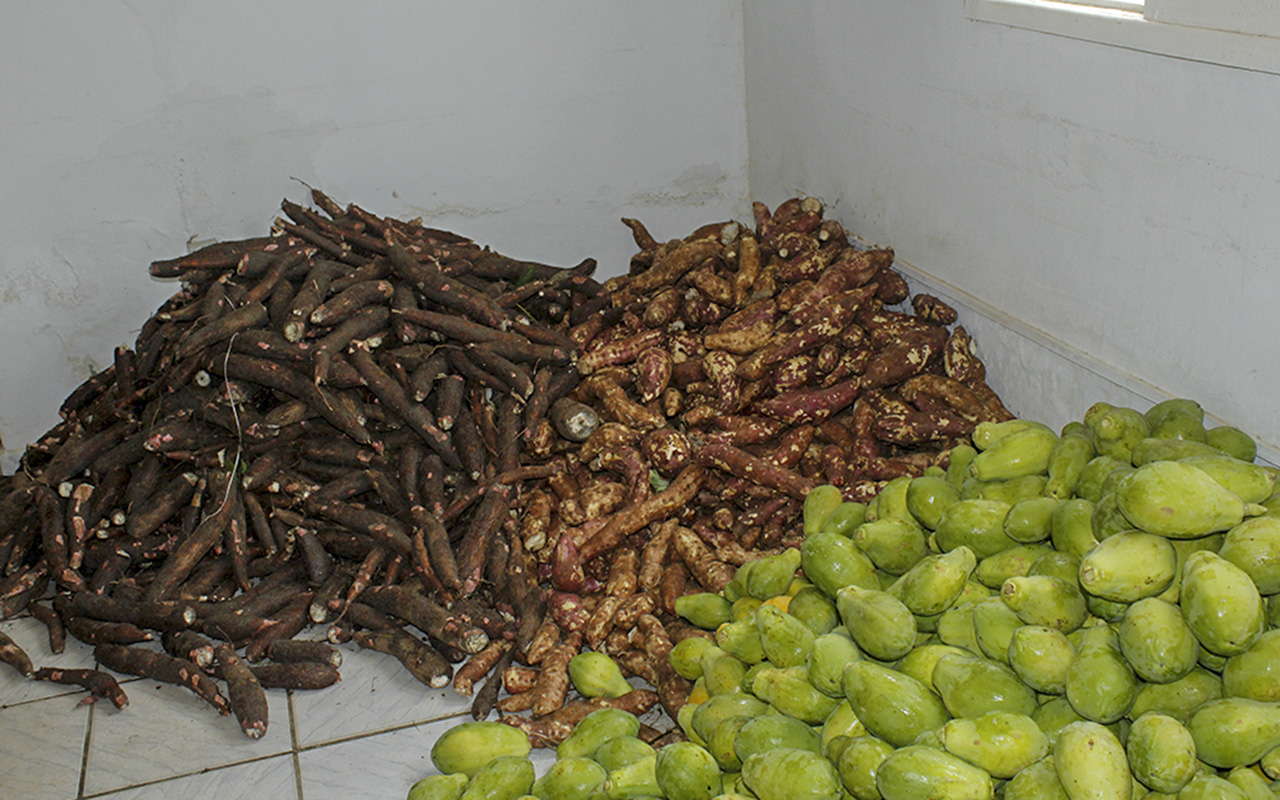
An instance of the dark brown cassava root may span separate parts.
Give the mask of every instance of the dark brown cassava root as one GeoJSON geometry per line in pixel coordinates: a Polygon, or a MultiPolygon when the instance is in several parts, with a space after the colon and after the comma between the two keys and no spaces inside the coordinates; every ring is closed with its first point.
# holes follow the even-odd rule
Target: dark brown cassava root
{"type": "MultiPolygon", "coordinates": [[[[63,631],[97,646],[105,668],[185,684],[225,713],[233,710],[248,736],[263,736],[268,723],[262,687],[317,688],[336,682],[341,655],[327,643],[293,640],[309,624],[340,618],[359,644],[396,655],[423,682],[436,687],[453,677],[452,659],[486,652],[465,674],[478,684],[513,643],[522,611],[540,613],[535,564],[520,548],[512,558],[510,514],[521,491],[563,468],[558,462],[527,463],[520,453],[526,427],[544,424],[547,408],[576,383],[575,347],[566,335],[572,308],[602,295],[591,258],[569,269],[509,259],[458,235],[375,215],[313,191],[317,211],[286,201],[272,236],[217,244],[150,266],[153,277],[181,280],[181,288],[147,321],[133,346],[116,348],[111,365],[76,389],[59,408],[64,421],[26,451],[19,476],[0,485],[0,616],[21,613],[52,584],[55,603],[30,606],[56,639],[63,631]],[[170,656],[126,646],[160,638],[170,656]],[[225,699],[213,676],[226,681],[225,699]]],[[[34,668],[18,646],[0,640],[0,655],[26,675],[34,668]]]]}

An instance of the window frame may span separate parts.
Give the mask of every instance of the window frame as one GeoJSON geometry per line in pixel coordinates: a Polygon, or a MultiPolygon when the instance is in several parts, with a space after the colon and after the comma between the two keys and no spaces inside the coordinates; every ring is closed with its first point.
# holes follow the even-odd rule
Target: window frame
{"type": "MultiPolygon", "coordinates": [[[[1087,0],[965,0],[966,16],[971,20],[993,23],[1181,59],[1280,75],[1280,35],[1265,35],[1274,24],[1274,33],[1280,34],[1280,7],[1257,14],[1268,0],[1146,0],[1143,10],[1101,6],[1087,0]],[[1230,29],[1255,24],[1265,30],[1258,33],[1243,33],[1230,29]]],[[[1113,6],[1133,4],[1107,3],[1113,6]]]]}

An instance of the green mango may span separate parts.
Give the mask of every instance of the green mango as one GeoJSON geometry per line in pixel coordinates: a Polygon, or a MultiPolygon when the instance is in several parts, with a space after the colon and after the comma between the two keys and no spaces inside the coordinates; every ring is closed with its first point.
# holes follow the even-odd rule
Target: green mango
{"type": "Polygon", "coordinates": [[[949,452],[945,478],[949,485],[958,492],[969,475],[969,468],[978,451],[972,446],[965,444],[961,444],[952,448],[949,452]]]}
{"type": "Polygon", "coordinates": [[[713,630],[721,624],[732,620],[732,604],[720,593],[700,592],[681,596],[675,600],[674,609],[676,614],[698,627],[707,630],[713,630]]]}
{"type": "Polygon", "coordinates": [[[655,749],[648,743],[636,736],[621,736],[605,741],[588,757],[597,763],[608,773],[620,767],[643,759],[650,756],[657,755],[655,749]]]}
{"type": "Polygon", "coordinates": [[[1089,594],[1085,594],[1086,604],[1090,614],[1098,619],[1108,623],[1119,624],[1127,611],[1128,604],[1112,601],[1089,594]]]}
{"type": "Polygon", "coordinates": [[[474,721],[459,724],[448,729],[433,744],[430,757],[434,766],[443,774],[463,773],[470,778],[475,776],[483,766],[498,757],[510,755],[523,758],[528,756],[531,746],[527,735],[517,728],[498,722],[474,721]]]}
{"type": "Polygon", "coordinates": [[[802,519],[803,531],[806,536],[823,530],[829,517],[843,501],[842,493],[839,487],[831,485],[820,485],[812,489],[806,494],[802,509],[802,519]]]}
{"type": "Polygon", "coordinates": [[[1135,446],[1131,456],[1132,465],[1138,467],[1155,461],[1174,460],[1192,456],[1205,456],[1222,455],[1221,451],[1204,442],[1182,439],[1171,439],[1150,437],[1141,441],[1135,446]]]}
{"type": "MultiPolygon", "coordinates": [[[[741,759],[737,756],[736,744],[737,734],[752,718],[741,716],[735,716],[722,720],[713,730],[711,736],[707,739],[706,749],[713,757],[722,771],[732,772],[741,771],[741,759]]],[[[765,716],[790,719],[776,714],[770,714],[765,716]]]]}
{"type": "Polygon", "coordinates": [[[806,578],[829,597],[834,598],[839,590],[846,586],[855,585],[865,588],[878,589],[880,584],[874,563],[854,545],[849,538],[832,533],[822,532],[807,537],[801,547],[801,564],[806,578]]]}
{"type": "Polygon", "coordinates": [[[954,717],[972,718],[991,711],[1005,711],[1030,715],[1038,707],[1034,691],[1022,682],[1010,668],[994,660],[969,656],[951,654],[938,658],[933,671],[933,685],[939,694],[946,709],[954,717]]]}
{"type": "Polygon", "coordinates": [[[907,500],[908,491],[913,480],[912,476],[900,476],[890,480],[880,489],[869,508],[868,512],[867,521],[874,521],[894,518],[915,522],[910,512],[907,500]]]}
{"type": "Polygon", "coordinates": [[[879,768],[894,750],[893,746],[882,740],[872,736],[864,736],[853,740],[844,749],[836,762],[838,774],[846,791],[856,800],[884,800],[876,784],[879,768]]]}
{"type": "Polygon", "coordinates": [[[1025,625],[1014,632],[1009,648],[1009,666],[1028,687],[1042,694],[1061,695],[1065,693],[1067,673],[1076,650],[1064,632],[1055,628],[1037,625],[1025,625]]]}
{"type": "Polygon", "coordinates": [[[1091,520],[1094,536],[1099,541],[1124,531],[1133,529],[1133,525],[1124,517],[1119,506],[1119,498],[1115,492],[1108,488],[1102,495],[1095,504],[1093,516],[1091,520]]]}
{"type": "Polygon", "coordinates": [[[1149,438],[1181,440],[1200,442],[1206,442],[1207,434],[1202,415],[1198,418],[1190,414],[1175,413],[1166,416],[1159,423],[1150,425],[1149,438]]]}
{"type": "Polygon", "coordinates": [[[1219,676],[1198,666],[1184,677],[1166,684],[1147,683],[1141,686],[1130,711],[1131,718],[1135,719],[1143,714],[1153,711],[1169,715],[1185,724],[1195,710],[1205,703],[1223,697],[1222,681],[1219,676]]]}
{"type": "Polygon", "coordinates": [[[1223,695],[1229,697],[1244,697],[1259,701],[1280,702],[1280,629],[1272,629],[1261,634],[1248,649],[1227,659],[1222,671],[1223,695]]]}
{"type": "Polygon", "coordinates": [[[1058,578],[1069,585],[1075,584],[1078,588],[1078,579],[1080,559],[1067,553],[1055,550],[1051,550],[1037,558],[1031,565],[1027,573],[1032,576],[1041,575],[1058,578]]]}
{"type": "Polygon", "coordinates": [[[1001,663],[1007,663],[1009,646],[1015,631],[1024,624],[1018,614],[999,596],[981,600],[974,605],[972,614],[974,635],[982,654],[1001,663]]]}
{"type": "Polygon", "coordinates": [[[706,702],[701,703],[687,702],[678,709],[675,721],[688,740],[705,745],[707,740],[695,730],[692,725],[694,713],[700,709],[706,702]]]}
{"type": "Polygon", "coordinates": [[[1001,437],[976,456],[970,465],[969,474],[980,481],[1002,481],[1032,475],[1040,475],[1047,471],[1050,456],[1059,440],[1057,434],[1047,428],[1031,427],[1001,437]]]}
{"type": "Polygon", "coordinates": [[[458,800],[469,783],[470,779],[467,775],[459,773],[453,774],[441,774],[428,776],[419,780],[412,785],[408,793],[407,800],[458,800]]]}
{"type": "Polygon", "coordinates": [[[1043,475],[1029,475],[1007,480],[997,481],[980,481],[971,477],[961,488],[961,500],[986,500],[1002,502],[1011,506],[1019,501],[1043,496],[1047,478],[1043,475]]]}
{"type": "Polygon", "coordinates": [[[1091,414],[1086,411],[1085,424],[1093,430],[1095,437],[1095,447],[1100,454],[1108,455],[1124,461],[1129,461],[1135,444],[1150,435],[1150,425],[1141,413],[1132,408],[1117,406],[1113,406],[1091,414]]]}
{"type": "Polygon", "coordinates": [[[558,758],[534,784],[532,793],[541,800],[587,800],[598,791],[602,791],[607,775],[605,767],[590,758],[582,757],[558,758]]]}
{"type": "Polygon", "coordinates": [[[1170,683],[1187,675],[1196,667],[1199,650],[1199,643],[1177,606],[1155,597],[1148,597],[1133,603],[1126,611],[1118,632],[1119,645],[1125,659],[1141,679],[1150,683],[1170,683]]]}
{"type": "Polygon", "coordinates": [[[851,663],[844,672],[842,686],[851,708],[870,734],[898,747],[911,743],[921,732],[941,727],[950,717],[940,697],[916,679],[885,666],[864,660],[851,663]]]}
{"type": "Polygon", "coordinates": [[[1276,470],[1231,457],[1224,454],[1194,456],[1180,459],[1180,463],[1189,464],[1207,473],[1224,488],[1236,495],[1243,503],[1260,503],[1272,495],[1276,488],[1276,470]]]}
{"type": "Polygon", "coordinates": [[[818,732],[802,721],[781,714],[767,714],[750,720],[739,728],[734,743],[734,750],[738,759],[744,762],[752,755],[780,747],[802,749],[818,754],[822,753],[821,738],[818,732]]]}
{"type": "Polygon", "coordinates": [[[1001,598],[1017,615],[1024,624],[1052,627],[1065,633],[1078,629],[1089,615],[1085,599],[1075,585],[1050,576],[1024,576],[1010,578],[1004,582],[1001,591],[1001,598]]]}
{"type": "Polygon", "coordinates": [[[534,766],[528,758],[512,755],[496,757],[479,770],[469,783],[459,800],[512,800],[528,793],[532,787],[536,777],[534,766]]]}
{"type": "Polygon", "coordinates": [[[736,716],[753,718],[770,711],[768,703],[748,693],[713,695],[697,706],[692,712],[690,723],[692,729],[704,742],[708,741],[716,726],[725,719],[736,716]]]}
{"type": "Polygon", "coordinates": [[[1194,739],[1199,759],[1217,768],[1228,769],[1257,762],[1265,753],[1280,745],[1280,703],[1260,701],[1242,697],[1225,697],[1206,702],[1193,712],[1186,724],[1194,739]]]}
{"type": "Polygon", "coordinates": [[[923,475],[912,479],[908,487],[906,498],[908,511],[917,523],[926,529],[933,530],[940,520],[944,510],[959,499],[959,490],[943,477],[923,475]]]}
{"type": "Polygon", "coordinates": [[[967,546],[979,560],[1019,544],[1004,533],[1003,522],[1011,507],[1008,503],[992,500],[975,500],[958,500],[945,511],[933,535],[934,542],[940,551],[947,552],[961,546],[967,546]]]}
{"type": "Polygon", "coordinates": [[[744,761],[742,775],[744,783],[759,800],[840,800],[842,789],[840,779],[833,764],[818,754],[806,750],[790,748],[776,748],[766,752],[756,753],[744,761]]]}
{"type": "Polygon", "coordinates": [[[1108,626],[1081,628],[1075,655],[1068,670],[1066,682],[1066,696],[1075,710],[1088,720],[1101,723],[1112,723],[1124,717],[1134,702],[1138,689],[1138,680],[1121,653],[1117,634],[1108,626]]]}
{"type": "Polygon", "coordinates": [[[883,661],[891,661],[902,657],[914,647],[917,633],[916,623],[911,611],[902,601],[887,592],[847,585],[836,594],[836,605],[845,626],[860,649],[873,658],[883,661]]]}
{"type": "Polygon", "coordinates": [[[850,538],[854,530],[866,521],[868,506],[864,503],[856,501],[845,501],[835,508],[826,519],[822,528],[822,532],[833,533],[850,538]]]}
{"type": "Polygon", "coordinates": [[[1091,441],[1093,437],[1093,433],[1091,429],[1081,421],[1075,420],[1071,420],[1064,424],[1059,433],[1060,436],[1077,435],[1083,436],[1091,441]]]}
{"type": "Polygon", "coordinates": [[[1117,469],[1127,470],[1132,468],[1128,461],[1107,455],[1098,455],[1093,458],[1085,465],[1077,482],[1075,493],[1075,497],[1087,500],[1092,503],[1096,503],[1103,493],[1103,486],[1108,476],[1117,469]]]}
{"type": "Polygon", "coordinates": [[[970,718],[953,719],[942,727],[939,736],[945,750],[985,770],[994,778],[1009,779],[1021,770],[1045,757],[1049,751],[1049,740],[1029,715],[997,711],[970,718]]]}
{"type": "Polygon", "coordinates": [[[999,422],[989,421],[980,422],[970,436],[976,450],[981,452],[989,449],[998,441],[1008,435],[1020,431],[1030,429],[1037,429],[1052,432],[1045,424],[1036,421],[1018,418],[999,422]]]}
{"type": "Polygon", "coordinates": [[[812,725],[820,725],[838,704],[838,701],[818,691],[809,681],[806,667],[799,666],[782,669],[763,669],[754,677],[750,690],[759,698],[769,703],[779,712],[812,725]]]}
{"type": "Polygon", "coordinates": [[[1180,721],[1168,715],[1152,712],[1135,719],[1131,726],[1126,744],[1126,752],[1132,773],[1141,783],[1153,790],[1175,794],[1193,778],[1198,768],[1195,743],[1190,733],[1180,721]]]}
{"type": "Polygon", "coordinates": [[[822,590],[812,585],[806,585],[798,590],[788,604],[787,613],[800,620],[816,635],[826,634],[840,625],[839,615],[834,602],[824,594],[822,590]]]}
{"type": "Polygon", "coordinates": [[[1248,462],[1254,461],[1257,456],[1257,444],[1253,438],[1239,429],[1232,426],[1218,426],[1207,429],[1205,443],[1235,458],[1248,462]]]}
{"type": "Polygon", "coordinates": [[[1122,480],[1116,492],[1120,510],[1133,526],[1150,533],[1176,538],[1194,538],[1229,529],[1243,520],[1246,511],[1256,513],[1205,471],[1182,461],[1157,461],[1143,465],[1122,480]]]}
{"type": "Polygon", "coordinates": [[[1053,757],[1058,776],[1068,796],[1075,800],[1129,800],[1132,796],[1133,784],[1124,747],[1116,736],[1107,728],[1095,722],[1083,721],[1069,724],[1060,731],[1053,747],[1053,757]]]}
{"type": "Polygon", "coordinates": [[[983,769],[945,751],[927,746],[916,745],[898,748],[880,764],[876,779],[877,787],[885,800],[932,800],[937,797],[952,800],[991,800],[995,794],[992,776],[983,769]]]}
{"type": "Polygon", "coordinates": [[[605,741],[624,736],[637,736],[640,726],[639,719],[632,713],[617,708],[602,708],[592,712],[582,719],[574,728],[570,736],[557,746],[557,756],[562,758],[591,756],[605,741]]]}
{"type": "Polygon", "coordinates": [[[1247,767],[1236,767],[1227,776],[1227,780],[1242,791],[1247,800],[1274,800],[1275,795],[1272,791],[1269,781],[1259,772],[1247,767]]]}
{"type": "Polygon", "coordinates": [[[725,598],[732,604],[747,596],[746,583],[751,570],[758,561],[751,560],[738,567],[730,581],[723,587],[722,592],[725,598]]]}
{"type": "Polygon", "coordinates": [[[778,667],[787,667],[806,663],[815,638],[814,634],[803,622],[772,605],[765,604],[756,611],[755,620],[759,631],[762,647],[767,660],[778,667]]]}
{"type": "Polygon", "coordinates": [[[851,637],[840,633],[829,633],[818,637],[814,640],[807,662],[809,681],[816,689],[830,697],[843,698],[842,682],[844,669],[847,665],[862,658],[862,653],[851,637]]]}
{"type": "Polygon", "coordinates": [[[1266,753],[1259,761],[1257,765],[1263,772],[1268,777],[1275,781],[1280,781],[1280,748],[1274,748],[1266,753]]]}
{"type": "Polygon", "coordinates": [[[958,603],[943,613],[937,621],[937,637],[945,644],[965,650],[974,655],[981,656],[983,652],[978,642],[974,622],[974,611],[976,602],[962,604],[958,603]]]}
{"type": "Polygon", "coordinates": [[[763,601],[785,593],[795,577],[796,571],[801,565],[801,552],[795,548],[789,548],[780,553],[757,560],[747,577],[746,587],[747,595],[763,601]]]}
{"type": "Polygon", "coordinates": [[[1203,647],[1214,654],[1229,657],[1245,651],[1262,632],[1267,622],[1262,600],[1250,576],[1234,564],[1212,552],[1202,550],[1189,554],[1185,565],[1180,596],[1180,605],[1184,618],[1203,647]]]}
{"type": "Polygon", "coordinates": [[[713,646],[703,654],[701,661],[701,680],[709,695],[725,694],[746,691],[746,680],[747,666],[735,657],[720,648],[713,646]]]}
{"type": "Polygon", "coordinates": [[[1079,584],[1084,591],[1095,596],[1121,603],[1131,603],[1146,597],[1153,597],[1165,591],[1173,582],[1177,567],[1177,554],[1170,541],[1162,537],[1136,530],[1127,530],[1104,539],[1081,558],[1079,573],[1079,584]]]}
{"type": "Polygon", "coordinates": [[[715,633],[715,643],[724,650],[749,665],[759,663],[765,660],[765,655],[759,629],[755,621],[755,614],[719,626],[715,633]]]}
{"type": "Polygon", "coordinates": [[[1201,645],[1198,655],[1198,664],[1220,675],[1224,668],[1228,657],[1214,653],[1206,649],[1201,645]]]}
{"type": "Polygon", "coordinates": [[[1096,504],[1092,501],[1080,498],[1062,501],[1055,510],[1051,518],[1051,542],[1056,550],[1080,559],[1098,543],[1093,531],[1092,520],[1096,504]]]}
{"type": "Polygon", "coordinates": [[[858,549],[865,553],[878,568],[893,575],[901,575],[930,553],[923,529],[915,521],[892,517],[865,523],[854,532],[853,540],[858,549]]]}
{"type": "Polygon", "coordinates": [[[734,601],[731,606],[731,622],[737,622],[749,618],[753,619],[756,611],[763,603],[763,601],[747,596],[743,596],[734,601]]]}
{"type": "Polygon", "coordinates": [[[925,557],[895,581],[888,589],[888,593],[897,598],[914,614],[925,616],[940,614],[956,602],[976,567],[977,558],[968,547],[961,545],[946,552],[925,557]]]}
{"type": "Polygon", "coordinates": [[[1011,507],[1003,523],[1006,535],[1017,542],[1025,544],[1044,542],[1050,538],[1053,514],[1061,500],[1049,497],[1039,497],[1020,500],[1011,507]]]}
{"type": "Polygon", "coordinates": [[[978,564],[974,572],[974,578],[983,585],[993,589],[1000,589],[1008,578],[1026,575],[1030,570],[1031,565],[1036,559],[1049,552],[1053,552],[1050,546],[1043,544],[1019,544],[983,559],[978,564]]]}
{"type": "Polygon", "coordinates": [[[1003,788],[1003,800],[1071,800],[1059,780],[1052,756],[1050,755],[1026,767],[1006,783],[1003,788]]]}
{"type": "Polygon", "coordinates": [[[1177,794],[1178,800],[1249,800],[1243,791],[1222,777],[1206,774],[1195,777],[1177,794]]]}
{"type": "Polygon", "coordinates": [[[721,778],[720,769],[716,761],[706,749],[688,741],[672,743],[664,747],[657,753],[654,767],[656,780],[663,796],[669,800],[710,800],[721,793],[721,778]]]}
{"type": "Polygon", "coordinates": [[[707,651],[713,649],[718,649],[714,641],[700,636],[690,636],[676,643],[669,652],[668,660],[679,676],[691,681],[696,680],[702,676],[702,660],[707,651]]]}
{"type": "Polygon", "coordinates": [[[1224,540],[1224,535],[1220,533],[1193,539],[1169,539],[1177,556],[1177,563],[1174,580],[1170,586],[1162,593],[1158,597],[1172,603],[1177,604],[1180,599],[1182,581],[1186,560],[1190,553],[1200,550],[1218,551],[1224,540]]]}
{"type": "Polygon", "coordinates": [[[663,793],[657,782],[656,773],[657,755],[632,762],[608,773],[603,789],[608,800],[640,800],[640,798],[661,797],[663,793]]]}
{"type": "Polygon", "coordinates": [[[1142,414],[1152,429],[1160,426],[1167,418],[1175,416],[1186,416],[1198,421],[1203,422],[1205,414],[1204,410],[1198,402],[1189,398],[1170,398],[1153,404],[1142,414]]]}
{"type": "Polygon", "coordinates": [[[967,651],[950,645],[937,643],[928,643],[917,646],[893,667],[899,672],[914,678],[930,689],[934,691],[932,682],[934,668],[938,660],[949,654],[970,655],[967,651]]]}
{"type": "Polygon", "coordinates": [[[836,740],[869,736],[865,726],[857,716],[847,698],[841,700],[836,707],[823,723],[820,729],[821,751],[825,756],[834,761],[836,757],[834,750],[837,746],[836,740]]]}
{"type": "Polygon", "coordinates": [[[606,654],[599,651],[583,651],[573,656],[569,663],[568,670],[571,682],[578,693],[588,698],[601,697],[617,698],[635,689],[627,681],[616,662],[606,654]]]}
{"type": "Polygon", "coordinates": [[[1244,571],[1253,581],[1260,594],[1269,595],[1280,593],[1280,516],[1265,515],[1244,520],[1227,532],[1217,553],[1244,571]]]}
{"type": "Polygon", "coordinates": [[[1074,722],[1085,721],[1083,717],[1079,715],[1064,696],[1056,696],[1043,702],[1032,712],[1031,717],[1049,740],[1051,748],[1055,742],[1060,731],[1068,725],[1074,722]]]}
{"type": "Polygon", "coordinates": [[[1045,495],[1048,500],[1065,500],[1073,496],[1086,466],[1096,453],[1092,438],[1078,433],[1064,433],[1059,438],[1049,456],[1046,467],[1047,479],[1045,495]]]}

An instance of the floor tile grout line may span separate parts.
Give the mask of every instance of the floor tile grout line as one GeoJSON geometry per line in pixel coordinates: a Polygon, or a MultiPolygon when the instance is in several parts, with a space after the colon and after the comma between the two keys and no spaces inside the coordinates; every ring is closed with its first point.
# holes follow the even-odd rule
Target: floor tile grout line
{"type": "Polygon", "coordinates": [[[295,691],[287,690],[286,697],[289,719],[291,750],[290,755],[293,766],[296,796],[298,800],[304,800],[304,796],[301,771],[301,764],[298,753],[297,717],[294,702],[295,691]]]}
{"type": "Polygon", "coordinates": [[[78,800],[84,797],[89,759],[89,754],[92,741],[93,728],[96,712],[95,703],[90,703],[88,709],[88,719],[86,723],[76,796],[78,800]]]}
{"type": "Polygon", "coordinates": [[[126,785],[91,794],[84,794],[77,800],[90,800],[101,797],[108,796],[121,792],[147,787],[181,779],[232,769],[272,759],[290,755],[289,751],[283,751],[246,759],[230,763],[193,770],[186,772],[126,785]]]}
{"type": "Polygon", "coordinates": [[[299,745],[297,750],[299,754],[327,747],[351,742],[384,734],[396,732],[426,725],[444,720],[469,716],[469,712],[464,710],[431,718],[348,735],[330,740],[326,740],[316,743],[304,745],[299,745]]]}

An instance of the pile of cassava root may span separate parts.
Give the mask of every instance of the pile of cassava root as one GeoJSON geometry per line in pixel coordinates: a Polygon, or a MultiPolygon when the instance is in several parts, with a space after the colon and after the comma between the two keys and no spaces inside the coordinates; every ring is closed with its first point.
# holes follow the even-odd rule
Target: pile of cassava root
{"type": "MultiPolygon", "coordinates": [[[[395,655],[423,684],[474,694],[473,715],[484,719],[496,708],[541,745],[561,741],[584,714],[608,704],[641,714],[659,703],[673,716],[690,691],[665,658],[674,641],[703,633],[674,616],[675,597],[722,588],[739,563],[799,543],[803,495],[821,482],[842,486],[849,499],[869,499],[885,481],[938,463],[982,421],[1008,418],[952,309],[930,295],[910,295],[888,249],[860,250],[812,197],[786,201],[773,212],[756,202],[753,228],[732,222],[703,226],[686,238],[658,244],[636,220],[625,220],[639,247],[627,275],[597,283],[590,258],[569,269],[510,259],[455,234],[346,207],[313,190],[314,211],[287,201],[270,237],[217,244],[150,267],[154,278],[181,279],[182,288],[144,324],[133,348],[117,348],[113,364],[84,383],[61,405],[62,422],[26,450],[19,473],[0,480],[0,619],[25,611],[46,624],[55,653],[65,632],[89,644],[105,669],[186,685],[256,738],[267,730],[264,687],[321,688],[338,680],[339,651],[313,634],[395,655]],[[626,672],[653,685],[615,699],[570,697],[567,662],[585,647],[609,653],[626,672]]],[[[0,639],[0,658],[35,678],[76,683],[122,707],[128,699],[105,670],[40,670],[11,642],[0,639]]]]}

